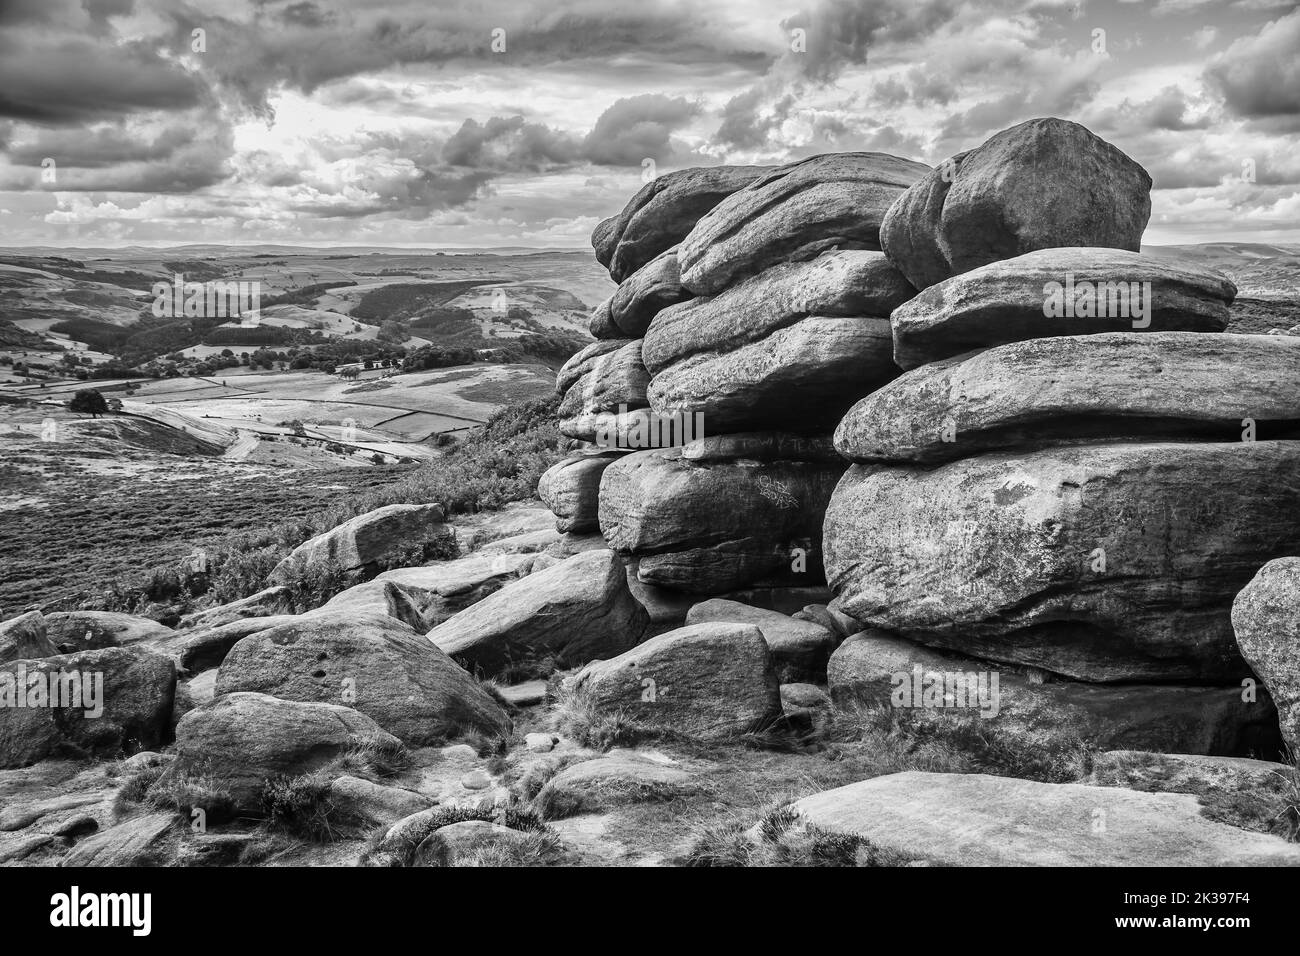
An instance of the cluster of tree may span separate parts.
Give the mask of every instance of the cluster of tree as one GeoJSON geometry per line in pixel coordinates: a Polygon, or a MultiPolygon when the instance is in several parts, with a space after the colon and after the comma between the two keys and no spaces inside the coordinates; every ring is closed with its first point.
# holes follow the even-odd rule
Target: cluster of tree
{"type": "Polygon", "coordinates": [[[357,285],[354,280],[335,280],[329,282],[319,283],[288,290],[281,293],[262,297],[260,305],[264,308],[277,305],[310,305],[329,289],[357,285]]]}
{"type": "Polygon", "coordinates": [[[431,345],[417,348],[408,353],[402,363],[403,371],[414,371],[459,366],[471,364],[477,360],[477,350],[471,347],[431,345]]]}

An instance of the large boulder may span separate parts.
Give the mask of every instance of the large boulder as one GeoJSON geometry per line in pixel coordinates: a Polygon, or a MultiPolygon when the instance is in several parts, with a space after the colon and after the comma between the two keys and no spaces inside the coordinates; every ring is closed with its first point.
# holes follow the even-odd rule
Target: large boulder
{"type": "Polygon", "coordinates": [[[606,467],[622,455],[618,450],[571,456],[559,462],[543,473],[539,481],[537,491],[538,496],[556,516],[556,529],[563,533],[580,533],[599,530],[598,497],[601,477],[606,467]]]}
{"type": "Polygon", "coordinates": [[[291,701],[256,693],[228,693],[186,714],[176,727],[176,758],[163,777],[207,777],[213,785],[229,792],[236,807],[246,812],[259,810],[264,783],[282,776],[297,776],[315,771],[357,748],[370,746],[401,750],[401,743],[368,717],[351,708],[334,704],[291,701]]]}
{"type": "Polygon", "coordinates": [[[665,308],[690,298],[691,293],[682,287],[675,248],[663,253],[621,282],[609,303],[610,321],[617,329],[620,337],[639,338],[643,336],[657,314],[665,308]]]}
{"type": "Polygon", "coordinates": [[[0,665],[0,767],[24,767],[51,756],[115,756],[119,753],[158,748],[167,735],[176,683],[176,668],[170,660],[141,646],[125,648],[113,647],[32,660],[17,660],[0,665]]]}
{"type": "Polygon", "coordinates": [[[702,602],[691,607],[685,618],[686,625],[712,622],[743,623],[758,627],[770,650],[780,684],[825,681],[827,661],[837,642],[835,634],[818,623],[793,618],[777,611],[751,606],[735,601],[718,598],[702,602]]]}
{"type": "Polygon", "coordinates": [[[639,557],[638,576],[644,583],[695,593],[716,594],[765,580],[799,583],[822,583],[820,536],[826,505],[844,465],[819,461],[775,460],[689,461],[676,449],[642,451],[625,457],[607,467],[602,480],[599,505],[601,530],[609,546],[626,557],[639,557]]]}
{"type": "Polygon", "coordinates": [[[602,222],[593,230],[592,241],[597,260],[608,268],[614,281],[620,282],[681,241],[703,216],[725,198],[769,171],[772,167],[750,166],[715,166],[690,168],[656,177],[642,187],[618,215],[602,222]]]}
{"type": "Polygon", "coordinates": [[[273,586],[232,602],[187,614],[180,619],[179,628],[190,630],[207,630],[247,618],[280,615],[292,610],[292,591],[284,586],[273,586]]]}
{"type": "Polygon", "coordinates": [[[1268,689],[1278,708],[1282,734],[1292,753],[1300,755],[1300,557],[1284,557],[1266,563],[1233,600],[1232,625],[1242,654],[1268,689]]]}
{"type": "Polygon", "coordinates": [[[60,653],[59,649],[49,640],[44,619],[40,611],[31,611],[0,624],[0,665],[15,660],[32,659],[55,656],[60,653]]]}
{"type": "Polygon", "coordinates": [[[792,812],[820,830],[860,837],[875,846],[919,861],[946,866],[1225,866],[1300,865],[1300,846],[1277,836],[1244,830],[1205,818],[1195,795],[1150,793],[1077,784],[1052,784],[999,776],[911,771],[883,776],[812,795],[790,805],[792,812]]]}
{"type": "Polygon", "coordinates": [[[509,731],[510,720],[503,708],[471,676],[426,639],[388,617],[382,615],[317,612],[247,637],[234,646],[221,666],[216,685],[216,696],[240,692],[255,692],[290,700],[347,705],[372,718],[379,726],[410,745],[426,745],[471,732],[494,736],[509,731]]]}
{"type": "Polygon", "coordinates": [[[64,654],[88,650],[95,650],[163,639],[173,634],[173,630],[150,619],[116,612],[94,611],[51,612],[43,617],[47,638],[64,654]]]}
{"type": "Polygon", "coordinates": [[[836,428],[836,449],[853,461],[930,462],[971,456],[985,451],[1026,445],[1111,439],[1203,439],[1238,442],[1247,428],[1257,440],[1300,434],[1300,338],[1262,335],[1119,332],[1035,339],[999,346],[964,359],[950,359],[916,368],[858,402],[836,428]]]}
{"type": "Polygon", "coordinates": [[[827,577],[843,610],[859,621],[932,644],[991,659],[1031,665],[1079,679],[1101,681],[1239,681],[1248,674],[1232,634],[1229,611],[1232,599],[1265,560],[1300,551],[1300,518],[1291,491],[1300,461],[1300,442],[1265,441],[1230,444],[1156,443],[1066,446],[1025,453],[996,453],[931,468],[853,465],[836,489],[826,515],[824,544],[827,577]]]}
{"type": "Polygon", "coordinates": [[[311,568],[332,568],[345,573],[372,576],[386,564],[414,557],[419,561],[454,542],[454,536],[445,522],[442,507],[437,504],[395,504],[385,506],[354,518],[300,545],[276,566],[269,577],[272,584],[288,583],[311,568]]]}
{"type": "Polygon", "coordinates": [[[1067,680],[1038,681],[1033,673],[927,647],[873,629],[849,637],[830,657],[827,682],[836,710],[851,715],[857,707],[872,707],[896,711],[913,719],[922,734],[929,725],[940,731],[944,722],[978,723],[1003,742],[1037,753],[1069,753],[1082,746],[1091,749],[1119,748],[1221,755],[1277,752],[1276,711],[1267,694],[1244,695],[1240,684],[1222,687],[1166,684],[1097,684],[1067,680]]]}
{"type": "Polygon", "coordinates": [[[428,637],[437,647],[471,670],[492,675],[512,666],[523,666],[549,658],[561,667],[573,667],[599,657],[613,656],[639,643],[649,623],[647,613],[628,591],[623,566],[614,553],[606,549],[585,552],[510,584],[429,631],[428,637]]]}
{"type": "Polygon", "coordinates": [[[916,294],[914,290],[880,252],[861,250],[830,251],[810,261],[782,262],[713,296],[688,300],[660,311],[646,332],[642,352],[646,368],[653,376],[694,355],[734,351],[810,317],[885,318],[916,294]]]}
{"type": "Polygon", "coordinates": [[[692,774],[675,763],[650,759],[637,751],[620,750],[598,758],[579,762],[564,769],[549,780],[535,798],[535,806],[545,819],[559,819],[580,814],[606,812],[627,805],[669,801],[693,794],[700,789],[692,774]]]}
{"type": "Polygon", "coordinates": [[[285,614],[241,619],[215,627],[180,631],[149,644],[150,649],[172,660],[182,674],[194,675],[219,666],[232,647],[246,636],[296,619],[296,615],[285,614]]]}
{"type": "Polygon", "coordinates": [[[1124,331],[1158,332],[1163,331],[1222,332],[1229,322],[1229,305],[1237,293],[1234,283],[1216,271],[1118,249],[1102,248],[1051,248],[988,264],[931,286],[892,312],[895,362],[905,370],[979,349],[1036,338],[1124,331]]]}
{"type": "MultiPolygon", "coordinates": [[[[381,573],[371,584],[395,586],[415,613],[416,619],[407,622],[418,630],[427,630],[530,572],[536,559],[533,553],[509,551],[498,553],[485,551],[450,560],[417,567],[395,569],[381,573]]],[[[348,603],[344,591],[325,606],[340,607],[348,603]]]]}
{"type": "Polygon", "coordinates": [[[612,296],[602,301],[593,309],[588,321],[588,332],[598,340],[610,340],[622,338],[620,331],[613,321],[612,310],[613,301],[612,296]]]}
{"type": "Polygon", "coordinates": [[[989,263],[1042,249],[1079,246],[1112,247],[1137,252],[1151,212],[1151,176],[1135,161],[1076,122],[1040,117],[1001,131],[976,148],[945,161],[899,197],[886,215],[880,230],[884,251],[918,289],[989,263]]]}
{"type": "Polygon", "coordinates": [[[670,730],[703,740],[730,740],[763,727],[781,715],[779,684],[769,648],[757,627],[745,624],[711,622],[684,627],[660,635],[614,658],[593,662],[567,680],[564,689],[576,706],[598,715],[620,713],[624,719],[650,730],[670,730]]]}
{"type": "Polygon", "coordinates": [[[698,295],[713,295],[740,279],[758,273],[778,263],[811,259],[830,249],[880,249],[880,223],[892,202],[930,169],[923,164],[882,153],[844,152],[815,156],[772,170],[722,201],[703,217],[682,241],[678,253],[683,286],[698,295]]]}
{"type": "Polygon", "coordinates": [[[692,355],[658,373],[649,384],[648,397],[652,411],[665,420],[698,414],[708,429],[727,431],[766,429],[819,432],[830,430],[856,399],[891,380],[899,372],[893,361],[890,322],[885,318],[808,318],[776,331],[759,342],[743,345],[732,351],[692,355]]]}

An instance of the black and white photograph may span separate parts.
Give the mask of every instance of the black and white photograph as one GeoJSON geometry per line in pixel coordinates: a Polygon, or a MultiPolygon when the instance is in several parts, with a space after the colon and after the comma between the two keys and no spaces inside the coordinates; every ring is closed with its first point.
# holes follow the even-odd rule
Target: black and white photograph
{"type": "MultiPolygon", "coordinates": [[[[1054,903],[1055,932],[1235,943],[1294,924],[1260,894],[1300,857],[1300,2],[1261,0],[0,0],[0,881],[35,896],[5,909],[18,926],[164,939],[199,885],[279,914],[272,889],[299,882],[320,903],[345,894],[492,895],[521,916],[549,897],[536,876],[633,869],[694,869],[659,885],[687,897],[726,889],[709,870],[856,868],[850,886],[880,913],[953,893],[986,912],[1048,913],[1012,892],[1090,878],[1095,889],[1054,903]],[[404,868],[491,869],[497,874],[403,879],[404,868]]],[[[763,897],[820,895],[764,880],[763,897]]]]}

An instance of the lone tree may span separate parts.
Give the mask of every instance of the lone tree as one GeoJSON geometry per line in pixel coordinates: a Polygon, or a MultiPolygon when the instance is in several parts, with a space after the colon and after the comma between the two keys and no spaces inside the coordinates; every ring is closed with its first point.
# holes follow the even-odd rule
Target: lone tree
{"type": "Polygon", "coordinates": [[[73,412],[88,413],[95,417],[108,412],[108,404],[103,395],[97,389],[83,389],[76,392],[69,404],[69,410],[73,412]]]}

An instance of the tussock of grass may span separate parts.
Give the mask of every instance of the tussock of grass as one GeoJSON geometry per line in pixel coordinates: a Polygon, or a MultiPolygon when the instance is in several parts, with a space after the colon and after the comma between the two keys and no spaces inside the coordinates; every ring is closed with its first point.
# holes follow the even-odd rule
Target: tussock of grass
{"type": "Polygon", "coordinates": [[[1029,740],[973,715],[933,715],[920,711],[898,709],[882,706],[837,709],[834,732],[836,740],[857,743],[878,754],[883,768],[891,772],[911,770],[953,773],[984,773],[1047,782],[1071,782],[1079,779],[1090,770],[1092,750],[1080,741],[1070,739],[1048,746],[1041,740],[1029,740]]]}
{"type": "Polygon", "coordinates": [[[261,795],[261,803],[268,827],[313,842],[328,842],[360,834],[366,823],[334,804],[329,795],[331,781],[337,775],[325,770],[319,770],[312,773],[296,776],[284,776],[265,782],[261,795]]]}
{"type": "Polygon", "coordinates": [[[180,774],[169,774],[160,777],[147,788],[145,801],[158,808],[175,810],[184,821],[190,822],[196,809],[203,811],[205,823],[209,825],[228,821],[234,817],[234,802],[231,793],[210,777],[202,775],[192,776],[180,774]]]}
{"type": "Polygon", "coordinates": [[[889,867],[905,865],[910,860],[905,855],[880,847],[857,835],[833,833],[808,823],[789,807],[778,807],[762,815],[757,821],[731,820],[705,829],[681,862],[689,867],[889,867]]]}
{"type": "Polygon", "coordinates": [[[559,837],[552,833],[532,833],[520,842],[500,842],[481,847],[466,856],[458,858],[451,866],[458,868],[488,867],[493,868],[546,866],[551,864],[561,849],[559,837]]]}
{"type": "Polygon", "coordinates": [[[336,776],[346,774],[370,778],[387,779],[401,774],[413,765],[410,751],[399,741],[376,737],[361,742],[347,751],[331,764],[336,776]]]}

